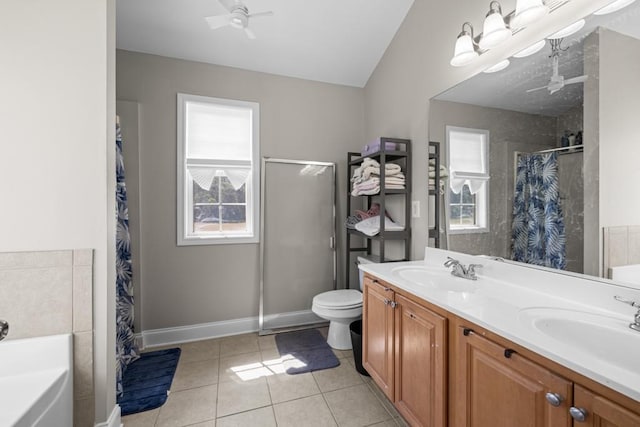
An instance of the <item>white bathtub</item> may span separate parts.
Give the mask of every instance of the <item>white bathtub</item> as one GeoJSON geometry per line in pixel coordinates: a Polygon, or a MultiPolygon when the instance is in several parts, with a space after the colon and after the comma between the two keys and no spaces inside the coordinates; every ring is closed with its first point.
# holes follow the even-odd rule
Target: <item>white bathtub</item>
{"type": "Polygon", "coordinates": [[[35,427],[64,427],[73,426],[73,342],[71,334],[13,340],[0,341],[0,426],[35,427]]]}

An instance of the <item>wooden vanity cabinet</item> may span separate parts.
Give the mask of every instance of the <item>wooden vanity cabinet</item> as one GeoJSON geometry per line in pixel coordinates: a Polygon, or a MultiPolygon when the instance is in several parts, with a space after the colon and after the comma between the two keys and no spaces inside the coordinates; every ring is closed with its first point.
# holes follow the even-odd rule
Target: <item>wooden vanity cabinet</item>
{"type": "Polygon", "coordinates": [[[411,298],[395,291],[390,285],[365,275],[364,287],[363,322],[363,364],[373,379],[393,403],[405,419],[413,426],[442,427],[446,426],[446,318],[438,314],[411,298]]]}
{"type": "Polygon", "coordinates": [[[460,427],[569,427],[573,424],[569,411],[572,400],[572,382],[527,359],[510,349],[497,344],[467,328],[459,327],[453,331],[456,335],[455,374],[455,387],[452,398],[456,403],[455,426],[460,427]],[[553,394],[557,401],[555,406],[547,400],[547,393],[553,394]]]}
{"type": "Polygon", "coordinates": [[[377,280],[365,275],[363,293],[363,366],[389,399],[394,402],[394,354],[393,350],[394,342],[393,318],[394,314],[391,302],[395,299],[395,292],[377,280]]]}
{"type": "Polygon", "coordinates": [[[636,427],[640,426],[640,415],[630,411],[616,403],[606,398],[576,384],[574,387],[574,399],[573,410],[578,412],[584,414],[584,421],[574,420],[574,427],[636,427]]]}

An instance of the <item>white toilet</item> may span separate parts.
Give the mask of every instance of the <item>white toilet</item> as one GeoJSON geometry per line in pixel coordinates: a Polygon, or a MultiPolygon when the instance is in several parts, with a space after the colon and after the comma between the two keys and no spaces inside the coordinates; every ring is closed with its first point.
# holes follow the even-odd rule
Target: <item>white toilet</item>
{"type": "MultiPolygon", "coordinates": [[[[332,348],[343,350],[347,350],[352,349],[351,336],[349,328],[350,323],[362,318],[363,297],[361,291],[363,287],[363,273],[360,269],[359,274],[359,284],[360,290],[350,289],[338,290],[321,293],[313,298],[312,311],[318,316],[330,321],[327,342],[332,348]]],[[[364,257],[357,257],[358,264],[367,264],[372,262],[364,257]]]]}
{"type": "Polygon", "coordinates": [[[352,348],[349,324],[361,318],[363,301],[362,294],[359,290],[351,289],[341,289],[322,293],[315,296],[312,303],[312,311],[318,316],[330,321],[327,342],[331,348],[342,350],[348,350],[352,348]]]}

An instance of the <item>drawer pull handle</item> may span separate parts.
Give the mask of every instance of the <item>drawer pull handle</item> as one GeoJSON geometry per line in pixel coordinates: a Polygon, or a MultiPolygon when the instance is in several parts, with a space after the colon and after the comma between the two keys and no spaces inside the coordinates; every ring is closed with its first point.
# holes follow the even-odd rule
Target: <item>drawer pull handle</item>
{"type": "Polygon", "coordinates": [[[573,407],[570,407],[569,412],[571,416],[575,421],[579,422],[583,422],[585,421],[587,416],[587,412],[585,409],[571,406],[573,407]]]}
{"type": "Polygon", "coordinates": [[[507,358],[511,358],[511,357],[516,351],[512,349],[505,349],[504,353],[504,357],[507,358]]]}
{"type": "Polygon", "coordinates": [[[373,279],[372,282],[372,283],[377,284],[379,283],[377,279],[373,279]]]}
{"type": "Polygon", "coordinates": [[[463,331],[463,335],[465,336],[469,336],[473,331],[472,329],[468,328],[464,328],[463,331]]]}
{"type": "Polygon", "coordinates": [[[391,289],[388,287],[384,287],[384,291],[387,292],[389,292],[391,289]]]}
{"type": "Polygon", "coordinates": [[[546,393],[545,397],[549,404],[550,404],[555,407],[557,407],[561,405],[563,399],[562,398],[558,393],[553,393],[550,392],[546,393]]]}
{"type": "Polygon", "coordinates": [[[384,299],[384,304],[386,305],[388,305],[392,302],[388,299],[384,299]]]}

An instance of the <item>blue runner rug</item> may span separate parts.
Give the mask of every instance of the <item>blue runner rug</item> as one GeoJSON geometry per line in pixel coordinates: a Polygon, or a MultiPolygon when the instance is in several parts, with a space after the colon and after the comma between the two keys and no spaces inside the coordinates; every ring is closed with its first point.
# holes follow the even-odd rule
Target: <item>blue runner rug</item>
{"type": "Polygon", "coordinates": [[[118,397],[117,401],[121,408],[121,414],[124,416],[157,408],[163,405],[167,399],[167,394],[176,370],[181,350],[177,348],[163,350],[146,353],[142,353],[139,359],[128,365],[123,374],[123,394],[118,397]]]}
{"type": "Polygon", "coordinates": [[[339,361],[319,331],[315,329],[305,330],[283,333],[276,335],[275,339],[278,350],[282,357],[291,356],[285,362],[285,366],[290,365],[286,370],[287,374],[297,374],[331,368],[341,365],[339,361]]]}

